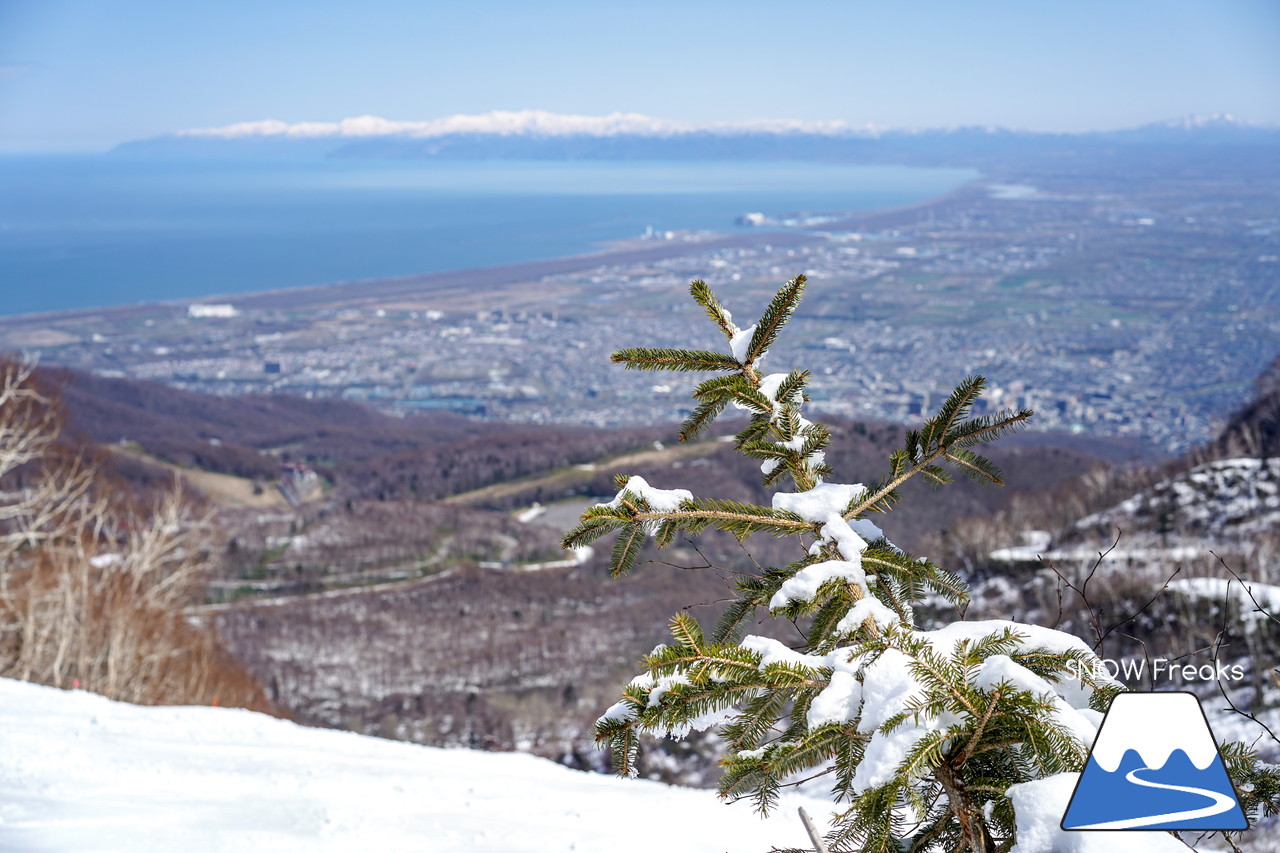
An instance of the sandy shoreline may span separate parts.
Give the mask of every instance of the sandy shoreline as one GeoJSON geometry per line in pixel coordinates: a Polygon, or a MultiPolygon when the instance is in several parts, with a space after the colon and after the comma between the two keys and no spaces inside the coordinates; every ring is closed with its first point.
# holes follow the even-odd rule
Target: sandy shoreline
{"type": "Polygon", "coordinates": [[[426,297],[463,287],[488,293],[501,290],[505,286],[535,282],[547,276],[569,274],[611,265],[642,263],[726,248],[765,245],[794,246],[822,239],[806,232],[762,232],[739,235],[712,236],[705,239],[662,241],[643,248],[630,247],[583,255],[576,255],[545,260],[390,278],[374,279],[225,297],[241,308],[296,308],[299,301],[351,304],[409,297],[426,297]]]}
{"type": "MultiPolygon", "coordinates": [[[[195,303],[232,303],[239,309],[286,310],[335,306],[350,307],[399,299],[429,298],[464,289],[492,294],[512,285],[524,285],[551,276],[576,273],[604,266],[641,263],[691,255],[724,248],[770,245],[792,247],[824,239],[816,233],[796,230],[784,231],[761,230],[742,234],[698,234],[692,239],[657,240],[646,246],[639,240],[597,252],[542,260],[394,277],[344,281],[252,292],[207,295],[195,298],[0,316],[0,332],[55,327],[62,323],[99,319],[110,322],[139,318],[195,303]]],[[[890,228],[908,219],[917,219],[931,207],[953,204],[985,190],[980,178],[945,195],[899,207],[853,212],[827,228],[890,228]]]]}
{"type": "Polygon", "coordinates": [[[811,233],[764,231],[738,235],[712,235],[693,240],[663,240],[650,246],[617,248],[595,253],[543,260],[396,277],[338,282],[255,292],[213,295],[179,300],[14,315],[0,318],[0,331],[54,325],[69,321],[83,321],[94,318],[116,321],[153,314],[158,310],[202,303],[233,303],[237,309],[269,309],[286,310],[327,306],[350,306],[393,299],[425,297],[462,288],[493,293],[505,286],[535,282],[547,276],[569,274],[604,266],[661,260],[725,248],[765,245],[794,246],[823,239],[811,233]]]}

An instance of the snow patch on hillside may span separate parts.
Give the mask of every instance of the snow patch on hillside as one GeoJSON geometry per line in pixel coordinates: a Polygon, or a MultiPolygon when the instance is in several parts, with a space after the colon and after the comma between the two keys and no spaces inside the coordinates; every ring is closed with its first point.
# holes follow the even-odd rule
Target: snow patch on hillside
{"type": "Polygon", "coordinates": [[[1231,579],[1201,577],[1176,579],[1169,582],[1168,589],[1191,599],[1220,603],[1231,602],[1248,629],[1256,628],[1259,623],[1280,619],[1280,586],[1231,579]]]}
{"type": "Polygon", "coordinates": [[[1280,459],[1235,458],[1208,463],[1163,481],[1107,510],[1082,519],[1075,524],[1080,529],[1099,529],[1156,530],[1162,523],[1182,531],[1212,535],[1261,532],[1280,526],[1280,459]]]}

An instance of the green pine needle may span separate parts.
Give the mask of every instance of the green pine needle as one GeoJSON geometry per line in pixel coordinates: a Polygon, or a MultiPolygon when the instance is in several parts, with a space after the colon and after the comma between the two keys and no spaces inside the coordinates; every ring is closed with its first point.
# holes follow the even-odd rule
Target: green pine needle
{"type": "Polygon", "coordinates": [[[611,354],[611,362],[624,364],[625,369],[683,371],[713,371],[740,370],[741,366],[731,355],[711,351],[672,349],[625,348],[611,354]]]}
{"type": "Polygon", "coordinates": [[[793,314],[803,295],[807,278],[803,275],[798,275],[782,287],[775,295],[757,323],[746,352],[745,363],[754,363],[772,346],[783,326],[793,314]]]}

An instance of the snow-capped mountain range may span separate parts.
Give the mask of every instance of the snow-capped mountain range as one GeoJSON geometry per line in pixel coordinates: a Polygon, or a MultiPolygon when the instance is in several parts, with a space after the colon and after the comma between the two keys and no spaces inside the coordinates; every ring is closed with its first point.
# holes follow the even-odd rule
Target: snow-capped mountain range
{"type": "MultiPolygon", "coordinates": [[[[332,122],[310,121],[290,123],[273,119],[236,123],[224,126],[176,131],[175,137],[233,139],[251,137],[318,138],[328,137],[361,138],[389,136],[429,138],[460,134],[548,136],[590,136],[607,137],[625,135],[659,137],[698,133],[727,136],[743,134],[797,134],[875,138],[888,133],[922,134],[962,130],[1001,133],[1015,132],[1000,127],[988,126],[939,129],[904,128],[894,129],[873,124],[857,125],[843,121],[806,121],[790,119],[758,119],[700,125],[630,113],[615,112],[604,116],[561,114],[540,110],[495,111],[474,115],[461,114],[426,121],[400,121],[369,115],[347,118],[332,122]]],[[[1147,130],[1243,129],[1262,127],[1224,114],[1189,116],[1143,127],[1147,130]]]]}
{"type": "Polygon", "coordinates": [[[725,122],[702,126],[632,113],[615,112],[604,116],[567,115],[540,110],[496,111],[475,115],[460,114],[427,121],[397,121],[369,115],[347,118],[334,122],[313,121],[290,123],[272,119],[237,123],[220,127],[180,130],[175,137],[233,139],[250,137],[319,138],[329,137],[362,138],[389,136],[429,138],[460,134],[551,136],[588,136],[607,137],[625,135],[657,137],[703,132],[727,135],[746,133],[845,135],[876,136],[882,129],[872,125],[856,126],[840,121],[812,122],[793,120],[762,119],[739,122],[725,122]]]}
{"type": "Polygon", "coordinates": [[[186,130],[121,145],[115,150],[128,154],[171,156],[304,155],[349,158],[549,159],[802,160],[975,164],[1022,155],[1046,155],[1089,147],[1108,150],[1138,145],[1180,147],[1204,145],[1273,149],[1280,146],[1280,129],[1238,121],[1230,116],[1193,117],[1127,130],[1072,134],[1017,131],[991,126],[894,129],[870,124],[856,125],[848,122],[772,119],[696,124],[622,112],[601,116],[563,115],[538,109],[452,116],[428,120],[391,120],[370,114],[333,121],[290,122],[268,119],[186,130]]]}

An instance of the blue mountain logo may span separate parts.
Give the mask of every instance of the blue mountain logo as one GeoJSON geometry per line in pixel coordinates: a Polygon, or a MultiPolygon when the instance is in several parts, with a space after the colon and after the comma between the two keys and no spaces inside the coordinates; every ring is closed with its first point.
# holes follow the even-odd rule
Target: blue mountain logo
{"type": "Polygon", "coordinates": [[[1198,699],[1190,692],[1134,693],[1117,694],[1105,717],[1061,825],[1064,830],[1243,830],[1249,827],[1198,699]]]}

